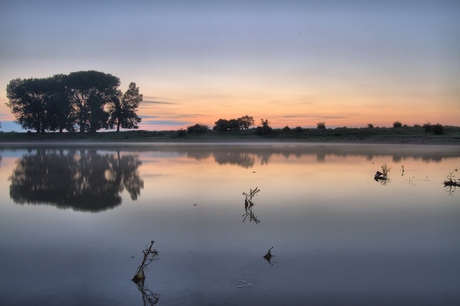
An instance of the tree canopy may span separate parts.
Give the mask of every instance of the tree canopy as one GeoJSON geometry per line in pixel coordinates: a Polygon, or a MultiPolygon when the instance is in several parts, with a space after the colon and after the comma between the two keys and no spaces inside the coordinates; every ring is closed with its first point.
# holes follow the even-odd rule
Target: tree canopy
{"type": "Polygon", "coordinates": [[[136,112],[142,97],[135,83],[131,83],[127,91],[123,96],[118,88],[120,84],[119,78],[112,75],[96,71],[79,71],[65,75],[61,74],[47,78],[13,79],[7,86],[8,106],[15,117],[15,122],[19,123],[24,129],[34,130],[38,132],[53,131],[57,130],[61,132],[65,129],[69,131],[94,132],[102,128],[111,128],[116,124],[118,132],[120,127],[128,129],[136,128],[141,119],[136,112]]]}

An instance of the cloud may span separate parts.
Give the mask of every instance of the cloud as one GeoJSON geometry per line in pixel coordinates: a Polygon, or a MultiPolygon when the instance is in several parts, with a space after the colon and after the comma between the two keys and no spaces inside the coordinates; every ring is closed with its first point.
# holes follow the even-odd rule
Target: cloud
{"type": "Polygon", "coordinates": [[[172,105],[176,105],[177,103],[162,101],[147,100],[143,100],[142,103],[151,104],[155,104],[172,105]]]}
{"type": "Polygon", "coordinates": [[[317,114],[311,113],[313,114],[302,114],[288,115],[278,116],[278,118],[288,118],[293,119],[297,118],[304,119],[310,118],[309,119],[313,118],[324,119],[342,119],[347,118],[350,116],[335,115],[331,115],[317,114]]]}
{"type": "Polygon", "coordinates": [[[141,115],[140,117],[143,119],[147,119],[160,118],[160,116],[150,115],[141,115]]]}
{"type": "Polygon", "coordinates": [[[191,123],[187,121],[183,121],[165,120],[150,120],[144,121],[143,119],[142,124],[147,125],[169,126],[182,126],[186,125],[191,124],[191,123]]]}

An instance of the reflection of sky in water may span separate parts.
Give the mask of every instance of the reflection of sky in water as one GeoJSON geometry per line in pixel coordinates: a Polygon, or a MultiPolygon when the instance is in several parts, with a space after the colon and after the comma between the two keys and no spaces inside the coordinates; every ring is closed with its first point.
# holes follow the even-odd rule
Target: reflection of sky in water
{"type": "MultiPolygon", "coordinates": [[[[460,190],[450,196],[442,185],[446,175],[460,166],[458,147],[422,146],[304,146],[300,149],[257,145],[233,149],[228,146],[158,146],[145,146],[121,152],[121,156],[138,156],[141,164],[136,171],[144,184],[137,199],[133,201],[127,191],[119,192],[123,202],[114,208],[97,213],[82,212],[40,204],[16,205],[10,197],[11,176],[21,157],[7,150],[1,151],[0,186],[2,197],[0,208],[0,272],[1,276],[0,304],[78,304],[132,305],[141,304],[141,294],[130,280],[141,258],[141,250],[153,239],[161,259],[153,263],[147,273],[146,284],[160,296],[159,305],[187,305],[213,303],[278,305],[282,303],[333,303],[339,301],[388,304],[409,302],[455,304],[460,298],[458,291],[460,244],[458,237],[460,230],[460,190]],[[261,190],[254,200],[253,212],[261,220],[259,224],[242,219],[245,212],[242,192],[258,186],[261,190]],[[374,173],[385,163],[391,167],[389,184],[383,185],[373,179],[374,173]],[[274,258],[271,266],[261,258],[272,245],[274,258]]],[[[114,148],[104,148],[99,154],[117,155],[114,148]]]]}

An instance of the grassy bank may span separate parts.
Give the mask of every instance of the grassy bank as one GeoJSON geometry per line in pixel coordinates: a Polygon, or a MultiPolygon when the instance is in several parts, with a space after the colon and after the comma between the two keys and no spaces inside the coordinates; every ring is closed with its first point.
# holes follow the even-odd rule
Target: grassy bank
{"type": "Polygon", "coordinates": [[[0,132],[0,142],[25,142],[48,141],[56,141],[107,142],[214,142],[249,141],[284,141],[307,142],[359,142],[392,143],[419,143],[460,144],[460,127],[445,126],[443,134],[437,135],[426,131],[420,127],[382,128],[346,128],[324,129],[274,129],[273,132],[260,135],[253,129],[237,131],[207,131],[199,134],[183,131],[134,131],[112,132],[100,132],[91,134],[71,133],[42,133],[44,134],[21,132],[0,132]]]}

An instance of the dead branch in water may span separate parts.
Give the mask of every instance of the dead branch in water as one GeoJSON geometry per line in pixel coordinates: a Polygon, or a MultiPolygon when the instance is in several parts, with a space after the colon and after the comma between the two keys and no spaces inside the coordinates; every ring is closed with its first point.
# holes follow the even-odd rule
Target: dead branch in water
{"type": "Polygon", "coordinates": [[[152,239],[150,246],[144,250],[143,251],[143,255],[144,255],[143,259],[141,263],[138,267],[136,273],[132,279],[136,284],[140,281],[145,279],[145,275],[144,270],[151,262],[157,259],[156,257],[159,255],[158,251],[154,249],[152,249],[154,243],[155,243],[152,239]]]}
{"type": "Polygon", "coordinates": [[[251,201],[254,196],[257,195],[258,192],[260,192],[260,190],[257,186],[254,190],[252,189],[250,189],[249,193],[244,192],[242,193],[245,197],[247,201],[251,201]]]}
{"type": "Polygon", "coordinates": [[[456,180],[454,172],[450,172],[446,177],[447,179],[448,180],[444,181],[444,186],[451,186],[460,187],[460,181],[458,180],[456,180]]]}

